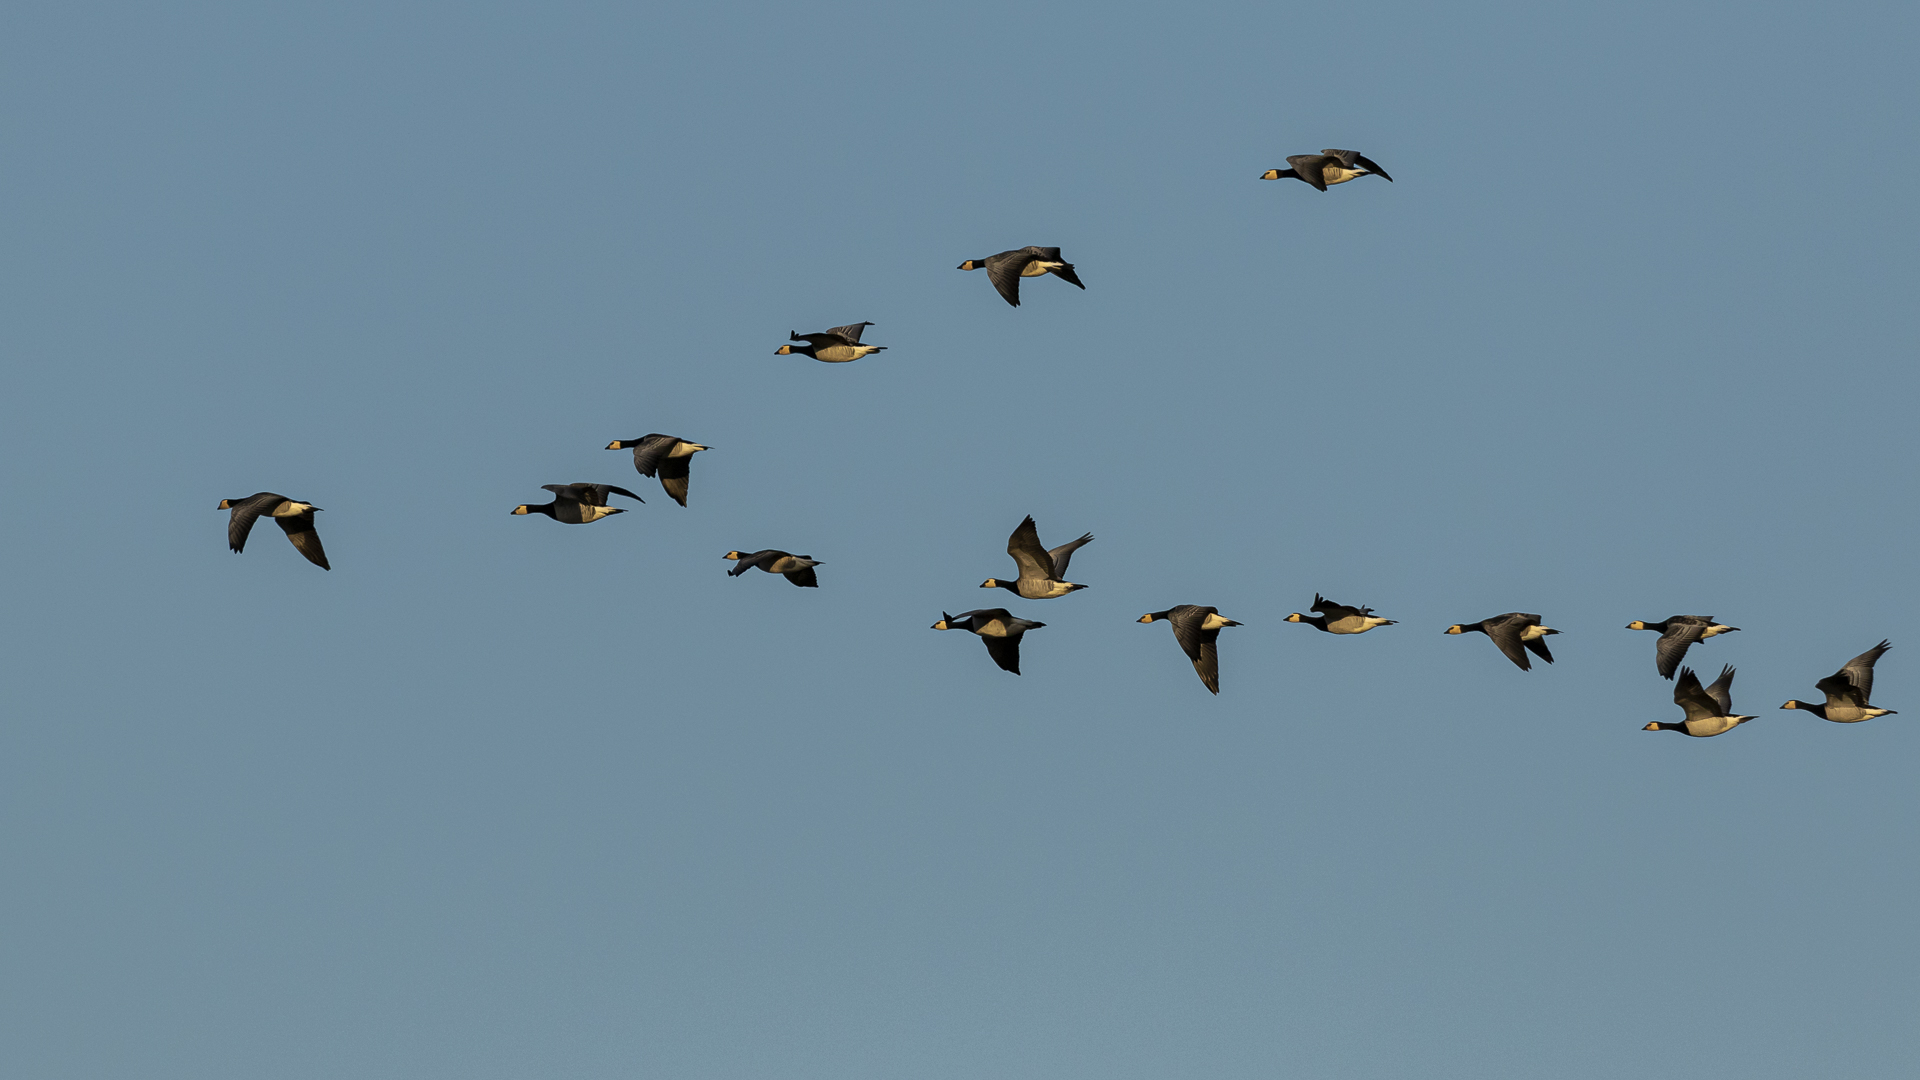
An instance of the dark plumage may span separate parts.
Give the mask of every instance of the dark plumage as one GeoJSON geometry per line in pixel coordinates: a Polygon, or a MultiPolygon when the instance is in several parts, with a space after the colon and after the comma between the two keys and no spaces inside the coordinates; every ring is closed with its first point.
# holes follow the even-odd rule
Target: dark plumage
{"type": "Polygon", "coordinates": [[[1354,150],[1326,149],[1318,155],[1294,155],[1287,158],[1290,168],[1283,170],[1274,169],[1264,173],[1260,179],[1276,179],[1289,178],[1300,179],[1324,193],[1329,185],[1342,183],[1367,175],[1377,175],[1391,182],[1392,178],[1374,162],[1354,150]]]}
{"type": "Polygon", "coordinates": [[[1216,696],[1219,692],[1219,675],[1216,641],[1221,629],[1243,624],[1220,616],[1216,608],[1210,606],[1180,605],[1165,611],[1148,613],[1137,620],[1143,624],[1164,620],[1170,623],[1179,645],[1189,658],[1204,686],[1216,696]]]}
{"type": "Polygon", "coordinates": [[[1008,610],[995,608],[969,611],[957,617],[943,613],[942,619],[931,627],[937,630],[960,629],[970,631],[981,638],[990,656],[999,667],[1016,675],[1020,674],[1019,647],[1021,639],[1028,630],[1043,627],[1045,623],[1016,618],[1008,610]]]}
{"type": "Polygon", "coordinates": [[[1016,562],[1019,576],[1013,582],[991,577],[982,583],[981,588],[1004,588],[1026,599],[1043,599],[1056,598],[1087,587],[1080,584],[1065,582],[1064,577],[1073,552],[1095,539],[1090,532],[1068,543],[1049,550],[1043,547],[1038,537],[1036,523],[1029,514],[1009,537],[1007,552],[1016,562]]]}
{"type": "Polygon", "coordinates": [[[862,322],[833,328],[821,333],[801,335],[796,332],[790,333],[790,341],[805,343],[800,345],[784,345],[776,350],[776,355],[800,354],[808,356],[822,362],[835,363],[849,362],[870,354],[885,350],[886,346],[864,345],[860,340],[865,328],[875,324],[871,322],[862,322]]]}
{"type": "Polygon", "coordinates": [[[242,499],[222,499],[217,508],[231,511],[229,527],[229,549],[237,554],[242,551],[255,521],[263,514],[269,516],[280,526],[296,549],[309,561],[325,570],[330,570],[330,565],[315,528],[314,514],[321,510],[309,503],[289,499],[276,493],[261,492],[242,499]]]}
{"type": "Polygon", "coordinates": [[[644,503],[640,497],[628,490],[614,485],[589,483],[541,485],[543,489],[555,493],[555,500],[546,504],[523,504],[510,511],[512,515],[542,514],[562,523],[575,524],[591,523],[606,517],[626,512],[623,508],[610,508],[607,499],[615,493],[644,503]]]}
{"type": "Polygon", "coordinates": [[[657,473],[664,490],[682,507],[686,507],[692,454],[712,448],[686,441],[676,436],[654,433],[635,439],[613,441],[605,448],[609,450],[632,449],[636,469],[642,476],[653,477],[657,473]]]}
{"type": "Polygon", "coordinates": [[[1456,635],[1468,632],[1481,632],[1489,636],[1504,655],[1523,671],[1532,669],[1525,651],[1530,650],[1551,665],[1554,659],[1544,642],[1544,636],[1561,633],[1542,625],[1540,615],[1516,612],[1494,617],[1474,623],[1454,624],[1443,633],[1456,635]]]}
{"type": "Polygon", "coordinates": [[[1635,621],[1626,626],[1631,630],[1649,630],[1659,632],[1661,636],[1656,645],[1656,667],[1661,677],[1671,679],[1690,646],[1699,641],[1727,632],[1734,632],[1740,628],[1715,623],[1713,617],[1675,615],[1659,622],[1635,621]]]}
{"type": "Polygon", "coordinates": [[[750,553],[731,551],[722,557],[736,561],[736,565],[727,572],[729,576],[738,576],[755,567],[769,573],[781,574],[796,586],[813,588],[818,586],[817,576],[813,568],[823,563],[808,556],[798,556],[775,549],[768,549],[750,553]]]}
{"type": "Polygon", "coordinates": [[[1006,302],[1015,307],[1020,306],[1019,290],[1021,277],[1035,277],[1050,273],[1084,290],[1086,286],[1079,280],[1073,264],[1063,261],[1060,247],[1028,247],[1006,251],[985,258],[966,260],[957,268],[964,271],[986,268],[990,281],[1006,302]]]}
{"type": "Polygon", "coordinates": [[[1679,731],[1692,737],[1710,737],[1722,734],[1756,717],[1749,715],[1735,715],[1732,710],[1730,690],[1736,670],[1730,666],[1724,666],[1720,676],[1711,687],[1703,689],[1696,674],[1689,668],[1681,668],[1674,688],[1673,699],[1684,711],[1685,719],[1678,723],[1652,722],[1642,730],[1668,730],[1679,731]]]}
{"type": "Polygon", "coordinates": [[[1284,621],[1310,625],[1328,633],[1344,635],[1359,634],[1381,626],[1394,625],[1397,621],[1373,616],[1373,609],[1366,607],[1353,607],[1326,600],[1316,592],[1315,600],[1309,610],[1320,614],[1311,617],[1297,612],[1288,615],[1284,621]]]}
{"type": "Polygon", "coordinates": [[[1814,704],[1791,699],[1780,708],[1809,711],[1826,720],[1839,723],[1855,723],[1886,715],[1894,715],[1897,711],[1871,706],[1870,700],[1874,679],[1874,667],[1877,661],[1890,647],[1890,641],[1884,640],[1879,644],[1851,660],[1837,672],[1817,682],[1815,687],[1825,695],[1825,704],[1814,704]]]}

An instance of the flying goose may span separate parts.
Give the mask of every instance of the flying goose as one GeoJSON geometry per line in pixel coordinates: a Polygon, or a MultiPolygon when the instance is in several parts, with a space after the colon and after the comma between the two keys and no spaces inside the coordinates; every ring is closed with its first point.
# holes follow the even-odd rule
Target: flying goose
{"type": "Polygon", "coordinates": [[[957,617],[943,613],[942,619],[931,627],[936,630],[960,629],[970,631],[981,638],[990,656],[999,667],[1019,676],[1019,643],[1026,631],[1047,625],[1041,622],[1015,618],[1007,609],[993,608],[965,612],[957,617]]]}
{"type": "Polygon", "coordinates": [[[1020,307],[1019,282],[1021,277],[1035,277],[1050,273],[1084,290],[1085,286],[1078,278],[1073,264],[1063,261],[1060,247],[1028,247],[1002,252],[984,259],[967,259],[957,268],[964,271],[986,268],[990,281],[1003,298],[1012,306],[1020,307]]]}
{"type": "Polygon", "coordinates": [[[1791,699],[1780,708],[1809,711],[1826,720],[1838,723],[1855,723],[1897,712],[1869,705],[1874,675],[1874,665],[1881,655],[1891,647],[1889,641],[1884,640],[1878,645],[1854,658],[1836,673],[1817,682],[1815,687],[1827,697],[1824,706],[1791,699]]]}
{"type": "Polygon", "coordinates": [[[1004,588],[1026,599],[1046,599],[1060,597],[1088,586],[1066,582],[1064,578],[1071,556],[1077,549],[1094,539],[1091,532],[1072,542],[1050,550],[1042,548],[1033,517],[1029,514],[1010,536],[1006,550],[1016,561],[1019,572],[1015,582],[989,577],[980,588],[1004,588]]]}
{"type": "Polygon", "coordinates": [[[1659,632],[1661,636],[1656,644],[1656,668],[1663,678],[1671,679],[1689,647],[1694,643],[1722,633],[1737,631],[1741,628],[1716,623],[1713,617],[1675,615],[1661,622],[1633,621],[1625,627],[1631,630],[1649,630],[1659,632]]]}
{"type": "Polygon", "coordinates": [[[1309,610],[1320,614],[1316,616],[1308,616],[1295,612],[1286,617],[1284,621],[1311,625],[1325,632],[1344,635],[1359,634],[1381,626],[1392,625],[1398,621],[1374,617],[1370,607],[1351,607],[1326,600],[1316,592],[1315,600],[1309,610]]]}
{"type": "Polygon", "coordinates": [[[243,499],[222,499],[217,509],[231,510],[229,529],[229,547],[235,553],[240,553],[257,518],[264,514],[271,517],[284,531],[293,545],[307,560],[325,570],[331,569],[315,527],[314,514],[321,509],[309,503],[290,499],[272,492],[261,492],[243,499]]]}
{"type": "Polygon", "coordinates": [[[1178,643],[1189,658],[1204,686],[1216,696],[1219,692],[1219,677],[1216,641],[1221,628],[1243,625],[1238,622],[1222,617],[1213,606],[1180,605],[1164,611],[1147,613],[1137,621],[1145,624],[1163,620],[1170,622],[1178,643]]]}
{"type": "Polygon", "coordinates": [[[543,514],[559,522],[570,524],[591,523],[612,515],[627,512],[623,509],[608,507],[607,500],[610,494],[618,494],[644,503],[639,496],[621,487],[606,484],[574,483],[542,485],[542,489],[555,493],[555,500],[546,504],[523,504],[510,511],[511,515],[543,514]]]}
{"type": "Polygon", "coordinates": [[[736,561],[736,565],[728,571],[728,576],[738,576],[755,567],[769,573],[781,574],[796,586],[814,588],[818,587],[817,576],[813,568],[823,563],[808,556],[798,556],[775,549],[767,549],[750,553],[731,551],[722,558],[736,561]]]}
{"type": "Polygon", "coordinates": [[[658,473],[663,489],[683,508],[687,505],[691,455],[712,447],[686,441],[676,436],[654,433],[635,439],[612,441],[606,450],[632,449],[636,471],[642,476],[653,477],[658,473]]]}
{"type": "Polygon", "coordinates": [[[1339,184],[1367,175],[1378,175],[1391,182],[1392,178],[1377,164],[1354,150],[1325,149],[1318,155],[1293,155],[1286,159],[1291,167],[1285,170],[1271,169],[1261,176],[1263,180],[1293,178],[1301,180],[1324,192],[1329,185],[1339,184]]]}
{"type": "Polygon", "coordinates": [[[1532,669],[1525,650],[1530,650],[1548,663],[1553,663],[1553,658],[1544,641],[1544,636],[1561,633],[1542,625],[1539,614],[1509,613],[1473,623],[1451,625],[1444,633],[1454,635],[1475,631],[1487,634],[1505,655],[1524,672],[1532,669]]]}
{"type": "Polygon", "coordinates": [[[828,363],[845,363],[884,350],[886,346],[864,345],[860,340],[865,328],[876,323],[860,322],[853,324],[831,328],[824,332],[806,335],[790,332],[790,341],[807,343],[799,346],[785,345],[776,350],[776,355],[800,354],[828,363]]]}
{"type": "Polygon", "coordinates": [[[1722,673],[1712,686],[1703,689],[1697,676],[1690,668],[1681,668],[1674,686],[1673,701],[1685,711],[1685,719],[1678,723],[1650,722],[1642,730],[1662,730],[1680,731],[1691,737],[1709,737],[1722,734],[1757,717],[1750,715],[1735,715],[1732,710],[1730,691],[1735,672],[1732,666],[1723,666],[1722,673]]]}

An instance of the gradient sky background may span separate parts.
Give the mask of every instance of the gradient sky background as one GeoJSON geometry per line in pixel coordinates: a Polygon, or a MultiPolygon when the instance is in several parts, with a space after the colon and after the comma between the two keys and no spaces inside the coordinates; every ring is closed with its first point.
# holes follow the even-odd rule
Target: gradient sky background
{"type": "Polygon", "coordinates": [[[31,1078],[892,1078],[1897,1077],[1915,1072],[1920,573],[1915,572],[1915,9],[1910,5],[872,5],[386,4],[12,4],[0,19],[0,281],[6,708],[0,764],[0,1073],[31,1078]],[[1633,620],[1710,613],[1745,629],[1692,652],[1705,674],[1736,664],[1735,705],[1761,719],[1713,741],[1639,730],[1680,716],[1633,620]],[[1050,545],[1093,531],[1072,569],[1090,590],[1043,604],[977,589],[1028,512],[1050,545]],[[234,557],[217,501],[266,489],[317,502],[332,573],[306,565],[270,524],[234,557]],[[1875,701],[1903,715],[1848,727],[1775,708],[1886,636],[1875,701]],[[1223,694],[1207,696],[1166,628],[1132,620],[1175,603],[1213,604],[1247,625],[1222,635],[1223,694]],[[958,262],[1027,244],[1062,245],[1088,289],[1032,280],[1017,311],[958,262]],[[507,516],[548,482],[626,484],[649,503],[591,528],[507,516]],[[1442,638],[1445,625],[1517,609],[1547,615],[1559,664],[1520,674],[1482,638],[1442,638]],[[706,442],[684,511],[604,444],[655,430],[706,442]],[[1038,619],[1016,679],[937,617],[996,603],[1038,619]],[[1319,192],[1258,174],[1321,146],[1358,147],[1394,174],[1319,192]],[[865,319],[885,354],[839,367],[773,355],[788,333],[865,319]],[[825,559],[818,591],[724,573],[730,548],[781,547],[825,559]],[[1359,639],[1284,624],[1319,591],[1402,621],[1359,639]]]}

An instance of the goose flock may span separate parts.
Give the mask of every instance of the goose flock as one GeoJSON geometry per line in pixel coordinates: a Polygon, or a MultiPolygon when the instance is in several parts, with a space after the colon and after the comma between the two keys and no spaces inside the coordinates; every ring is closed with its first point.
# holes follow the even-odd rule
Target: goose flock
{"type": "MultiPolygon", "coordinates": [[[[1680,666],[1691,646],[1739,629],[1710,616],[1676,615],[1657,622],[1634,620],[1625,628],[1659,632],[1654,663],[1658,676],[1674,681],[1673,699],[1685,716],[1678,722],[1650,722],[1643,730],[1676,731],[1697,739],[1725,734],[1756,717],[1734,713],[1730,695],[1736,669],[1728,664],[1712,684],[1704,687],[1693,669],[1680,666]]],[[[1089,586],[1065,579],[1073,554],[1095,539],[1091,532],[1051,549],[1042,544],[1035,519],[1030,514],[1011,532],[1006,549],[1017,567],[1013,579],[987,578],[979,587],[1003,589],[1028,602],[1060,599],[1089,586]]],[[[220,500],[219,509],[230,511],[227,542],[234,553],[243,551],[251,529],[262,515],[276,521],[300,555],[325,571],[331,568],[315,526],[315,504],[261,491],[246,498],[220,500]]],[[[1805,711],[1835,723],[1856,723],[1895,713],[1870,704],[1875,662],[1891,647],[1885,639],[1814,685],[1826,697],[1823,704],[1790,699],[1780,709],[1805,711]]],[[[1243,626],[1211,606],[1183,604],[1140,616],[1140,623],[1166,622],[1207,692],[1220,693],[1218,639],[1222,629],[1243,626]]],[[[669,498],[687,508],[693,456],[713,448],[675,435],[656,433],[609,442],[605,450],[631,450],[637,474],[658,480],[669,498]]],[[[1086,287],[1059,247],[1026,246],[958,264],[961,271],[985,269],[989,283],[1011,307],[1021,306],[1021,279],[1052,275],[1084,291],[1086,287]]],[[[1445,635],[1484,634],[1520,671],[1531,671],[1533,659],[1555,663],[1545,638],[1559,633],[1537,614],[1513,612],[1446,627],[1445,635]]],[[[610,483],[543,484],[553,501],[515,506],[511,515],[543,515],[563,524],[584,526],[627,511],[608,502],[613,495],[645,503],[638,494],[610,483]]],[[[1047,626],[999,607],[942,615],[934,630],[965,630],[979,637],[997,667],[1020,675],[1020,645],[1025,633],[1047,626]]],[[[1319,153],[1288,156],[1286,169],[1269,169],[1260,179],[1297,179],[1320,191],[1367,176],[1393,181],[1384,168],[1358,151],[1326,148],[1319,153]]],[[[793,332],[775,354],[805,356],[824,363],[849,363],[887,348],[862,342],[869,320],[807,334],[793,332]]],[[[1350,637],[1398,623],[1374,615],[1372,608],[1338,604],[1315,593],[1310,615],[1294,612],[1283,620],[1350,637]]],[[[819,588],[818,559],[771,548],[750,552],[728,551],[734,578],[756,568],[804,588],[819,588]]]]}

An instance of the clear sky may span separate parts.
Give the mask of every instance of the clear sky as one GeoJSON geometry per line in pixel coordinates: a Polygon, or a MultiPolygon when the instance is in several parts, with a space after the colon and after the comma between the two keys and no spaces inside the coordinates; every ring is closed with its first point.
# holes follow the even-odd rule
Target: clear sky
{"type": "Polygon", "coordinates": [[[1911,4],[1124,4],[205,4],[12,4],[0,18],[0,435],[6,711],[0,734],[0,1073],[41,1079],[655,1077],[725,1080],[1914,1076],[1920,576],[1915,570],[1916,22],[1911,4]],[[1735,706],[1761,718],[1711,741],[1639,729],[1680,715],[1633,620],[1710,613],[1745,629],[1694,648],[1703,673],[1736,664],[1735,706]],[[1050,545],[1093,531],[1072,572],[1089,590],[1041,603],[975,587],[1012,569],[1005,536],[1029,512],[1050,545]],[[332,573],[307,565],[269,524],[235,557],[217,501],[268,489],[317,503],[332,573]],[[1875,700],[1902,715],[1846,727],[1775,708],[1886,636],[1875,700]],[[1206,695],[1166,627],[1133,620],[1178,603],[1211,604],[1247,625],[1221,635],[1222,695],[1206,695]],[[1029,280],[1017,311],[958,263],[1027,244],[1061,245],[1088,287],[1029,280]],[[1448,624],[1520,609],[1546,615],[1559,664],[1525,673],[1448,624]],[[705,442],[682,510],[605,443],[658,430],[705,442]],[[507,513],[564,481],[623,483],[649,502],[588,528],[507,513]],[[1038,618],[1017,679],[936,618],[986,604],[1038,618]],[[1323,146],[1359,148],[1393,173],[1320,192],[1258,174],[1323,146]],[[844,366],[773,355],[788,333],[865,320],[887,352],[844,366]],[[726,572],[725,551],[771,546],[824,559],[817,591],[726,572]],[[1284,623],[1319,591],[1401,621],[1357,639],[1284,623]]]}

